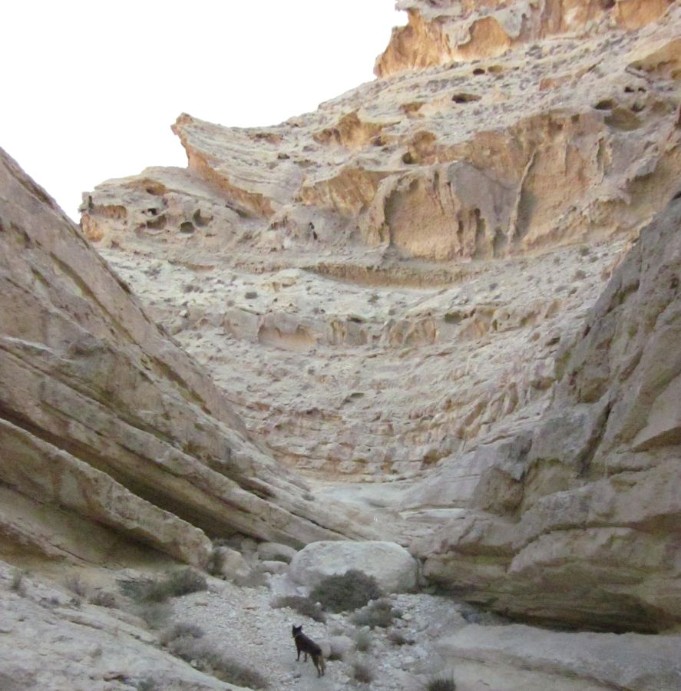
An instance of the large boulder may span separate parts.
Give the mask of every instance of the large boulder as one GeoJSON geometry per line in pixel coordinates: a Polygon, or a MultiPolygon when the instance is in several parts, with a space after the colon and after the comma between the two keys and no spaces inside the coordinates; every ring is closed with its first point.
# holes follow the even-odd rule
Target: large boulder
{"type": "Polygon", "coordinates": [[[384,592],[409,592],[417,586],[418,564],[408,551],[396,543],[379,541],[354,542],[350,541],[322,541],[309,544],[294,557],[290,565],[289,576],[295,581],[310,588],[316,585],[327,576],[344,574],[348,570],[355,569],[374,577],[384,592]]]}

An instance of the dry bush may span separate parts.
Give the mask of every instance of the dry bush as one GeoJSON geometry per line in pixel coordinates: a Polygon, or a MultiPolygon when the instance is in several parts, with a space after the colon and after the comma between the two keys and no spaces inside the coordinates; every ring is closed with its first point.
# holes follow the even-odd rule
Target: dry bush
{"type": "Polygon", "coordinates": [[[257,671],[230,658],[205,639],[199,639],[191,637],[182,637],[172,640],[167,647],[173,654],[193,664],[201,671],[228,683],[255,689],[266,689],[268,685],[266,679],[257,671]]]}
{"type": "Polygon", "coordinates": [[[27,592],[25,580],[26,572],[22,570],[18,569],[13,569],[12,576],[9,587],[11,591],[12,591],[23,597],[27,592]]]}
{"type": "Polygon", "coordinates": [[[81,598],[86,598],[89,592],[87,585],[82,580],[78,574],[72,574],[67,576],[64,581],[66,588],[81,598]]]}
{"type": "Polygon", "coordinates": [[[308,597],[296,596],[282,596],[275,599],[271,604],[272,607],[279,608],[288,607],[300,614],[322,623],[326,623],[326,616],[318,603],[312,600],[308,597]]]}
{"type": "Polygon", "coordinates": [[[355,649],[361,652],[366,652],[370,649],[372,641],[372,637],[369,631],[363,630],[359,630],[355,636],[355,649]]]}
{"type": "Polygon", "coordinates": [[[178,623],[167,629],[161,634],[160,639],[161,644],[167,646],[173,641],[179,638],[199,638],[203,637],[204,633],[203,629],[198,625],[190,623],[178,623]]]}
{"type": "Polygon", "coordinates": [[[119,581],[119,586],[124,595],[137,602],[162,602],[172,597],[176,597],[207,589],[207,582],[204,575],[190,568],[185,568],[170,573],[161,580],[147,579],[119,581]]]}
{"type": "Polygon", "coordinates": [[[408,638],[400,631],[396,629],[392,629],[388,635],[389,642],[395,646],[412,645],[416,642],[412,639],[408,638]]]}
{"type": "Polygon", "coordinates": [[[98,589],[88,596],[88,602],[94,605],[109,608],[115,608],[119,605],[115,593],[108,591],[98,589]]]}
{"type": "Polygon", "coordinates": [[[373,629],[374,627],[386,628],[391,625],[398,612],[397,610],[393,609],[389,600],[384,598],[370,603],[370,604],[354,613],[351,618],[351,621],[358,626],[368,626],[373,629]]]}
{"type": "Polygon", "coordinates": [[[374,675],[372,670],[369,665],[365,663],[360,661],[353,662],[353,676],[356,681],[367,684],[371,683],[374,679],[374,675]]]}
{"type": "Polygon", "coordinates": [[[454,680],[451,676],[449,677],[436,677],[430,680],[426,688],[427,691],[456,691],[456,685],[454,680]]]}
{"type": "Polygon", "coordinates": [[[140,617],[152,629],[158,630],[163,628],[168,625],[172,613],[172,609],[167,602],[143,602],[136,603],[132,609],[133,613],[140,617]]]}
{"type": "Polygon", "coordinates": [[[310,599],[321,604],[324,609],[334,612],[353,611],[366,605],[371,600],[382,597],[382,592],[375,578],[353,568],[342,575],[334,575],[323,578],[312,590],[310,594],[310,599]]]}

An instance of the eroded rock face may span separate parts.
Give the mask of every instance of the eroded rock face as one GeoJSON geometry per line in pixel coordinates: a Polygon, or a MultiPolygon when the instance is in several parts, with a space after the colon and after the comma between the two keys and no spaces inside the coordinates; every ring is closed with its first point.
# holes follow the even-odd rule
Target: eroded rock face
{"type": "Polygon", "coordinates": [[[578,241],[637,231],[672,198],[674,177],[681,172],[678,119],[679,29],[681,10],[664,0],[573,0],[569,2],[517,0],[509,3],[404,2],[411,22],[395,34],[377,69],[382,78],[321,105],[319,110],[272,127],[256,129],[226,128],[182,114],[173,127],[188,155],[188,170],[150,168],[139,176],[106,182],[84,197],[82,226],[88,238],[105,246],[119,246],[147,240],[190,249],[258,250],[284,257],[289,250],[317,257],[320,251],[365,247],[391,251],[401,257],[439,261],[501,258],[578,241]]]}
{"type": "MultiPolygon", "coordinates": [[[[624,249],[677,192],[681,167],[679,115],[679,5],[664,1],[414,2],[403,2],[411,17],[379,62],[381,78],[275,127],[248,130],[224,128],[181,115],[174,127],[188,154],[189,170],[151,169],[136,177],[103,183],[84,199],[82,227],[150,303],[156,315],[232,396],[250,431],[268,442],[278,460],[322,479],[410,479],[426,474],[397,501],[402,540],[413,535],[428,578],[509,615],[543,623],[612,630],[656,630],[679,621],[674,518],[677,512],[672,446],[678,441],[676,365],[663,355],[667,302],[656,312],[655,289],[634,305],[644,273],[630,257],[583,330],[584,318],[624,249]]],[[[632,255],[643,259],[641,240],[632,255]]],[[[674,248],[659,251],[671,262],[674,248]]]]}
{"type": "Polygon", "coordinates": [[[251,440],[223,394],[162,329],[149,319],[127,285],[115,276],[48,196],[2,151],[0,162],[0,397],[0,530],[3,552],[20,551],[99,562],[106,560],[110,544],[120,538],[145,544],[192,564],[205,564],[213,537],[239,533],[301,545],[310,541],[357,533],[346,513],[338,507],[316,505],[304,482],[281,468],[251,440]]]}
{"type": "Polygon", "coordinates": [[[385,77],[401,71],[431,67],[455,60],[472,60],[500,56],[513,47],[550,36],[565,33],[589,34],[596,30],[599,22],[608,21],[611,25],[628,29],[639,28],[659,18],[673,2],[669,0],[514,0],[452,1],[444,0],[399,0],[396,7],[408,12],[408,25],[394,29],[388,48],[377,60],[375,70],[378,77],[385,77]]]}
{"type": "Polygon", "coordinates": [[[531,443],[505,445],[483,472],[472,499],[474,508],[416,546],[425,561],[425,576],[511,615],[543,621],[616,630],[659,630],[681,621],[681,607],[678,516],[681,511],[681,495],[678,482],[681,423],[679,404],[681,313],[679,286],[681,279],[681,202],[676,201],[645,230],[586,319],[582,332],[561,350],[558,360],[559,380],[551,406],[531,435],[531,443]]]}

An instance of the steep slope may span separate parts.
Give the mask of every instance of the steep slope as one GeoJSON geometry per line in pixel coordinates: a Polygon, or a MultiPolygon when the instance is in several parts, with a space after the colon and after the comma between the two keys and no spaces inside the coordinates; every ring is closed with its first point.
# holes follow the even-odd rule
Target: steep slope
{"type": "Polygon", "coordinates": [[[188,171],[150,169],[140,176],[103,184],[85,198],[82,225],[89,239],[119,243],[141,238],[180,242],[191,247],[290,249],[316,254],[320,248],[373,247],[428,260],[499,258],[638,229],[669,201],[674,191],[670,181],[681,169],[678,141],[679,7],[665,2],[638,3],[640,12],[634,11],[635,2],[517,2],[509,3],[407,3],[412,24],[397,31],[382,61],[404,60],[400,71],[379,68],[381,78],[325,103],[316,111],[273,127],[254,130],[221,127],[182,114],[173,127],[188,155],[188,171]],[[491,21],[518,34],[491,55],[442,52],[429,43],[432,33],[446,34],[446,44],[491,21]],[[405,47],[399,36],[414,34],[405,47]],[[435,56],[421,61],[420,50],[435,56]],[[623,15],[640,17],[624,23],[623,15]]]}
{"type": "MultiPolygon", "coordinates": [[[[671,364],[657,372],[638,370],[648,358],[661,367],[664,360],[656,332],[658,279],[674,271],[674,208],[636,243],[639,233],[677,195],[681,170],[680,3],[663,0],[412,1],[399,4],[411,18],[376,64],[379,78],[320,106],[319,110],[266,129],[225,128],[182,114],[173,127],[188,155],[188,169],[149,168],[138,176],[105,182],[84,196],[82,228],[127,280],[134,281],[158,318],[188,351],[210,369],[253,434],[270,445],[277,459],[322,481],[398,479],[388,491],[360,489],[367,502],[397,510],[396,523],[424,561],[427,578],[501,612],[546,624],[613,630],[656,631],[679,622],[674,452],[678,434],[671,364]],[[627,249],[633,252],[593,312],[589,311],[627,249]],[[652,266],[627,279],[643,251],[652,266]]],[[[351,496],[353,490],[329,488],[326,495],[351,496]]]]}
{"type": "MultiPolygon", "coordinates": [[[[443,58],[423,65],[404,47],[406,67],[321,105],[318,111],[266,129],[225,128],[183,114],[173,126],[188,154],[188,169],[150,168],[138,176],[106,182],[84,196],[82,228],[153,307],[155,317],[230,390],[230,398],[250,430],[268,441],[279,461],[329,477],[409,477],[476,443],[497,426],[536,416],[546,402],[553,379],[553,358],[561,339],[594,300],[619,251],[676,192],[674,180],[681,171],[677,37],[681,18],[678,5],[623,2],[528,3],[409,3],[410,18],[451,34],[493,13],[525,17],[517,40],[494,58],[443,58]]],[[[427,45],[422,35],[412,49],[427,45]]]]}
{"type": "Polygon", "coordinates": [[[302,481],[279,467],[248,435],[221,392],[208,377],[146,314],[128,287],[106,265],[49,197],[2,151],[0,159],[0,437],[0,531],[3,553],[32,552],[91,561],[107,561],[113,545],[140,542],[193,564],[205,563],[211,547],[209,538],[239,533],[297,544],[366,532],[353,526],[340,507],[317,505],[302,481]]]}
{"type": "MultiPolygon", "coordinates": [[[[477,452],[494,456],[475,491],[471,510],[416,544],[416,550],[425,558],[425,575],[499,611],[536,620],[616,630],[659,630],[681,621],[681,564],[679,560],[681,496],[680,475],[681,413],[680,409],[681,361],[678,345],[681,334],[681,202],[677,200],[646,229],[589,313],[581,333],[564,346],[558,360],[559,379],[552,404],[536,427],[477,452]]],[[[430,478],[431,497],[440,492],[434,477],[430,478]]]]}

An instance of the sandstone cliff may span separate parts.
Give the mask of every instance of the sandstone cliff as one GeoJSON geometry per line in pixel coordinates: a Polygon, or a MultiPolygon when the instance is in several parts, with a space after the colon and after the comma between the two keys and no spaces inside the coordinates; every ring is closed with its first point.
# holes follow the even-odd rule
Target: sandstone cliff
{"type": "Polygon", "coordinates": [[[118,271],[142,293],[153,314],[225,389],[249,431],[269,445],[278,460],[319,480],[397,480],[384,494],[366,492],[370,504],[392,507],[394,523],[423,559],[427,578],[504,613],[545,623],[614,630],[657,630],[679,622],[674,520],[673,448],[677,435],[671,382],[677,371],[643,372],[658,336],[653,324],[662,308],[655,291],[632,287],[668,274],[659,267],[630,280],[638,252],[672,262],[665,220],[646,231],[594,310],[589,312],[622,256],[677,193],[681,168],[679,62],[681,7],[665,0],[464,2],[401,2],[410,15],[377,63],[378,79],[321,105],[317,111],[265,129],[226,128],[182,114],[173,127],[188,155],[188,169],[149,168],[138,176],[105,182],[83,197],[82,229],[118,271]],[[649,424],[639,416],[652,405],[649,424]]]}
{"type": "Polygon", "coordinates": [[[318,248],[357,246],[389,248],[401,256],[437,260],[502,257],[571,242],[636,230],[669,200],[674,190],[671,181],[681,168],[678,143],[679,7],[662,0],[583,1],[562,2],[517,0],[512,3],[406,2],[411,23],[397,31],[378,65],[379,79],[321,105],[318,111],[272,127],[254,130],[222,127],[182,114],[173,127],[188,155],[188,170],[150,169],[140,176],[105,183],[85,197],[82,224],[88,238],[110,244],[143,237],[225,250],[229,247],[295,248],[316,253],[318,248]]]}
{"type": "Polygon", "coordinates": [[[340,507],[320,506],[306,490],[305,483],[279,467],[266,452],[253,443],[219,388],[145,313],[129,287],[114,274],[47,195],[3,152],[0,159],[0,448],[0,532],[3,553],[32,553],[105,563],[130,543],[142,543],[194,564],[205,564],[211,545],[209,538],[239,533],[301,545],[313,540],[360,534],[340,507]]]}
{"type": "Polygon", "coordinates": [[[617,630],[659,630],[681,621],[678,515],[681,511],[679,479],[681,359],[677,345],[681,334],[681,301],[678,294],[681,277],[681,202],[676,201],[645,230],[590,312],[580,333],[562,349],[558,359],[559,378],[553,401],[537,427],[494,445],[495,461],[485,470],[472,498],[473,509],[418,544],[417,549],[424,558],[426,575],[500,611],[530,619],[617,630]]]}

